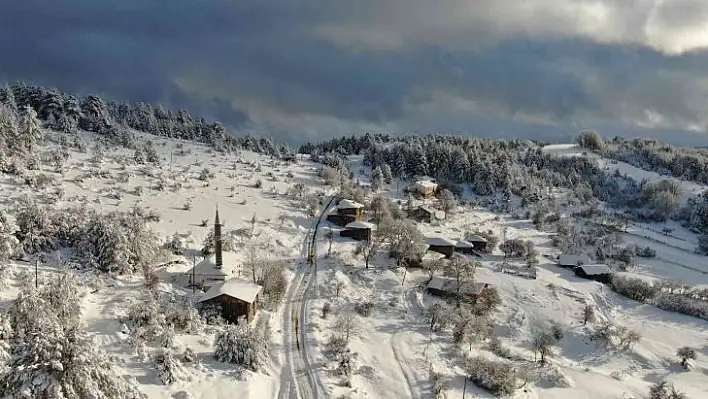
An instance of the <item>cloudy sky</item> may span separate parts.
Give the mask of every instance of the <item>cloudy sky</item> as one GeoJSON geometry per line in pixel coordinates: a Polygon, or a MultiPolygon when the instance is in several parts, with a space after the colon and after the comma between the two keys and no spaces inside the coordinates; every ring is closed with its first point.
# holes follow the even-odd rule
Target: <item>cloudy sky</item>
{"type": "Polygon", "coordinates": [[[160,102],[171,107],[187,107],[194,114],[217,119],[236,130],[264,134],[294,142],[367,131],[412,132],[451,132],[487,136],[568,140],[580,129],[593,128],[608,136],[652,137],[687,144],[708,145],[708,0],[118,0],[3,0],[0,9],[0,81],[25,80],[80,94],[95,92],[109,99],[160,102]]]}

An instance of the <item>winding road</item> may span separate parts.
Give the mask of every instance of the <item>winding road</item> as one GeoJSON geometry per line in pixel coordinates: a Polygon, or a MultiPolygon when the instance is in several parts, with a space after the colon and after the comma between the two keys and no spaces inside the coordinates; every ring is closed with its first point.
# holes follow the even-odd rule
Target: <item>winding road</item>
{"type": "Polygon", "coordinates": [[[285,307],[283,313],[283,323],[284,347],[286,354],[286,361],[282,369],[278,399],[314,399],[327,397],[327,392],[318,376],[314,371],[309,356],[305,326],[308,325],[309,311],[307,306],[308,295],[316,278],[317,268],[317,232],[319,225],[330,206],[336,197],[331,198],[319,216],[313,223],[304,240],[301,253],[302,259],[299,263],[294,277],[285,299],[285,307]],[[307,262],[310,254],[312,254],[312,263],[307,262]]]}

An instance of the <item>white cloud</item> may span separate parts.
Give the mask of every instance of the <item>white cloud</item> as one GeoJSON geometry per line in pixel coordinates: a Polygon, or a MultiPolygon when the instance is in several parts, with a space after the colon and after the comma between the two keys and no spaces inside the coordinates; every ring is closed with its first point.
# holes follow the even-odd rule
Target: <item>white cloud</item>
{"type": "Polygon", "coordinates": [[[472,48],[500,40],[523,37],[538,39],[577,38],[608,44],[638,44],[669,54],[679,54],[708,47],[708,1],[702,0],[454,0],[359,0],[342,6],[338,13],[328,16],[327,21],[313,26],[313,35],[350,49],[373,50],[389,50],[418,45],[437,45],[449,48],[472,48]]]}

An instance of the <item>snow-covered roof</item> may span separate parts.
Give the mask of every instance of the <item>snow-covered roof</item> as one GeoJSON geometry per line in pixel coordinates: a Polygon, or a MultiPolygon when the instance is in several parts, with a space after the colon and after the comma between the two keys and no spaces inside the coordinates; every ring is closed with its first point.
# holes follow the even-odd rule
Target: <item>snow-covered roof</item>
{"type": "MultiPolygon", "coordinates": [[[[434,277],[428,284],[428,288],[430,288],[446,292],[453,293],[457,293],[457,282],[455,279],[446,277],[434,277]]],[[[481,292],[484,287],[488,285],[487,283],[479,282],[474,282],[470,284],[464,284],[461,291],[468,294],[473,293],[477,294],[481,292]]]]}
{"type": "Polygon", "coordinates": [[[234,278],[226,281],[215,284],[197,301],[199,302],[203,302],[217,297],[222,295],[226,295],[243,301],[249,303],[253,303],[260,292],[262,288],[261,286],[240,278],[234,278]]]}
{"type": "Polygon", "coordinates": [[[591,263],[591,259],[586,255],[582,255],[564,254],[559,257],[559,265],[564,266],[576,266],[579,264],[585,265],[591,263]]]}
{"type": "Polygon", "coordinates": [[[463,240],[459,240],[455,242],[455,247],[460,248],[473,248],[474,246],[473,244],[467,241],[463,240]]]}
{"type": "Polygon", "coordinates": [[[594,264],[590,265],[586,264],[586,265],[576,267],[581,269],[588,275],[592,275],[611,274],[612,272],[608,266],[604,264],[594,264]]]}
{"type": "Polygon", "coordinates": [[[419,180],[421,181],[417,181],[412,185],[417,185],[424,188],[430,188],[435,189],[437,186],[437,184],[431,181],[427,180],[419,180]]]}
{"type": "Polygon", "coordinates": [[[345,227],[345,228],[350,229],[372,229],[375,225],[371,223],[360,221],[349,222],[345,227]]]}
{"type": "Polygon", "coordinates": [[[365,206],[364,205],[348,199],[343,199],[338,203],[337,208],[340,209],[355,209],[362,208],[365,206]]]}
{"type": "Polygon", "coordinates": [[[451,241],[444,238],[438,237],[429,237],[424,240],[424,244],[431,246],[453,246],[456,244],[455,243],[451,241]]]}
{"type": "Polygon", "coordinates": [[[485,243],[488,242],[487,239],[484,238],[480,236],[472,234],[465,236],[465,240],[469,242],[481,242],[485,243]]]}
{"type": "Polygon", "coordinates": [[[222,251],[222,257],[223,265],[221,269],[216,266],[216,255],[212,254],[196,264],[196,270],[193,271],[191,267],[187,273],[190,277],[194,273],[198,279],[205,277],[212,279],[222,280],[230,276],[235,266],[241,262],[241,261],[235,253],[227,251],[222,251]]]}

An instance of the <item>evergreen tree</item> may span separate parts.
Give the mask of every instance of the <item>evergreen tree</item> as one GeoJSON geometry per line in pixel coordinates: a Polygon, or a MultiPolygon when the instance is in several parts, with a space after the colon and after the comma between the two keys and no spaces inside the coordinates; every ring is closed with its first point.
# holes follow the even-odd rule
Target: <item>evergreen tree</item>
{"type": "Polygon", "coordinates": [[[21,142],[23,147],[28,153],[32,153],[34,151],[34,147],[42,140],[42,133],[39,120],[37,118],[37,114],[33,109],[28,106],[26,106],[23,113],[20,124],[18,137],[21,142]]]}

